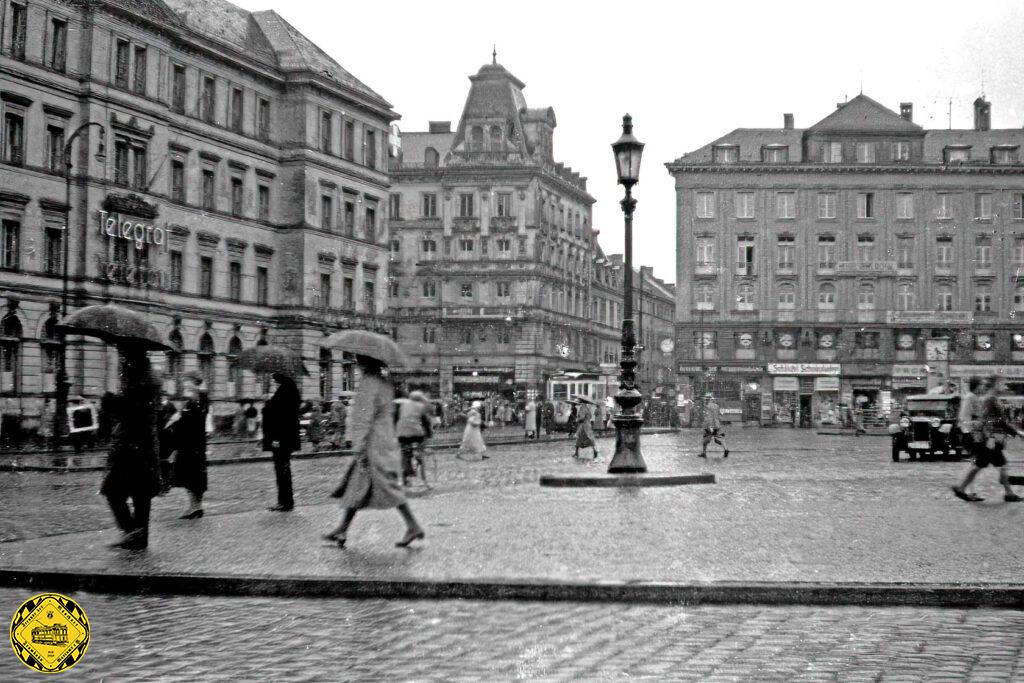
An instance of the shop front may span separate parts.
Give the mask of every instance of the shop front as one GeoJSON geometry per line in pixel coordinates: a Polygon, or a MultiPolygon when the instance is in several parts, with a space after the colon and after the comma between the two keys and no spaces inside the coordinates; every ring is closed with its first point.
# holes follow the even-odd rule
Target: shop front
{"type": "Polygon", "coordinates": [[[949,369],[950,379],[959,384],[965,383],[966,379],[973,376],[983,378],[995,376],[1001,380],[1006,394],[1024,396],[1024,365],[990,364],[950,364],[949,369]]]}
{"type": "Polygon", "coordinates": [[[696,426],[702,423],[703,397],[710,392],[720,409],[722,421],[728,423],[759,422],[761,418],[761,390],[764,368],[758,365],[717,365],[699,366],[681,365],[677,367],[680,377],[677,386],[676,405],[680,415],[680,423],[696,426]]]}
{"type": "Polygon", "coordinates": [[[807,428],[817,425],[834,423],[837,418],[837,405],[839,394],[839,377],[841,370],[840,364],[824,363],[769,363],[767,367],[771,383],[771,418],[774,423],[807,428]]]}
{"type": "Polygon", "coordinates": [[[928,382],[928,366],[921,364],[895,364],[892,369],[892,385],[893,410],[897,413],[905,406],[907,397],[926,393],[928,382]]]}
{"type": "Polygon", "coordinates": [[[514,398],[515,388],[515,367],[477,367],[455,366],[452,373],[452,387],[453,395],[456,399],[467,400],[480,400],[495,397],[499,397],[510,400],[514,398]]]}
{"type": "Polygon", "coordinates": [[[875,418],[885,418],[890,414],[893,408],[892,379],[892,365],[874,362],[847,363],[844,367],[841,397],[841,402],[847,405],[864,419],[870,421],[875,418]]]}
{"type": "Polygon", "coordinates": [[[412,370],[404,370],[398,369],[392,370],[390,374],[393,381],[407,392],[418,390],[425,392],[432,397],[437,397],[441,396],[440,387],[440,373],[438,369],[431,369],[420,368],[412,370]]]}

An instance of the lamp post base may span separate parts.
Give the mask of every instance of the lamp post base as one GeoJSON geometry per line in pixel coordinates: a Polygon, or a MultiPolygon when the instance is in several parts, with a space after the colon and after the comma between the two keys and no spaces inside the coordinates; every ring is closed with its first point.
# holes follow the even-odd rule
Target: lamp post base
{"type": "Polygon", "coordinates": [[[616,437],[615,452],[608,468],[608,473],[643,473],[647,471],[647,467],[641,452],[640,431],[644,420],[636,414],[619,414],[612,419],[616,429],[616,437]]]}

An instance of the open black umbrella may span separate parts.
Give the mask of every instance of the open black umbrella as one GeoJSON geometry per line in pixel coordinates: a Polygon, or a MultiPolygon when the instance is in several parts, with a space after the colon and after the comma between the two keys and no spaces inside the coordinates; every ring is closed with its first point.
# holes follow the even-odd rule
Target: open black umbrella
{"type": "Polygon", "coordinates": [[[344,330],[333,334],[324,341],[325,346],[335,347],[351,353],[370,357],[382,362],[390,368],[400,367],[409,365],[409,359],[391,337],[372,332],[352,329],[354,330],[344,330]]]}
{"type": "Polygon", "coordinates": [[[57,330],[66,333],[96,337],[109,343],[121,346],[132,346],[146,350],[171,350],[170,346],[164,342],[156,327],[145,319],[143,315],[133,310],[112,304],[88,306],[74,312],[66,317],[56,326],[57,330]]]}
{"type": "Polygon", "coordinates": [[[294,378],[309,374],[300,356],[289,348],[275,345],[261,345],[241,350],[238,356],[238,362],[241,367],[257,373],[273,373],[278,372],[294,378]]]}

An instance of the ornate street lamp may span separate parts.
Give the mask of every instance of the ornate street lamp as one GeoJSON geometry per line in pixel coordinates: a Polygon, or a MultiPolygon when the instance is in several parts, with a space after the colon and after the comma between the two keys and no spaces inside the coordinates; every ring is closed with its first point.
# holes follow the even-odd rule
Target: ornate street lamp
{"type": "Polygon", "coordinates": [[[616,429],[616,439],[615,452],[608,469],[608,473],[642,473],[648,471],[640,448],[640,431],[643,421],[636,411],[642,400],[642,396],[637,387],[635,373],[636,366],[635,353],[636,340],[632,316],[633,308],[632,267],[632,220],[636,203],[631,194],[632,187],[637,183],[644,144],[638,141],[632,134],[632,118],[628,114],[623,117],[623,134],[612,146],[618,177],[618,183],[625,187],[625,197],[621,202],[625,226],[624,271],[624,318],[622,322],[622,332],[619,389],[614,398],[619,408],[619,414],[613,419],[616,429]]]}
{"type": "MultiPolygon", "coordinates": [[[[72,168],[71,155],[73,143],[78,136],[92,126],[98,127],[101,132],[95,159],[103,165],[106,161],[105,143],[106,130],[102,123],[90,121],[79,126],[68,138],[63,149],[63,158],[65,182],[65,220],[62,249],[62,279],[61,320],[68,315],[69,279],[68,263],[69,259],[71,196],[71,174],[72,168]]],[[[70,385],[67,375],[66,355],[67,351],[66,332],[59,331],[59,350],[55,394],[55,408],[53,430],[54,445],[58,446],[69,433],[67,418],[67,407],[70,385]]]]}

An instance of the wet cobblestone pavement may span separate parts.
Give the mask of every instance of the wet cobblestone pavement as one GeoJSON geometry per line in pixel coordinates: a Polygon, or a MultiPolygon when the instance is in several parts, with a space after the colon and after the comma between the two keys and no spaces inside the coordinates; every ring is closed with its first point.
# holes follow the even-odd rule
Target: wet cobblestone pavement
{"type": "MultiPolygon", "coordinates": [[[[318,600],[253,598],[126,597],[73,593],[90,617],[93,639],[84,660],[60,679],[88,681],[176,682],[263,681],[552,680],[801,681],[1007,681],[1024,680],[1024,612],[985,610],[635,606],[568,603],[442,601],[318,600]]],[[[0,657],[0,681],[41,680],[7,649],[0,657]]],[[[24,591],[0,590],[0,614],[9,614],[30,594],[24,591]]]]}

